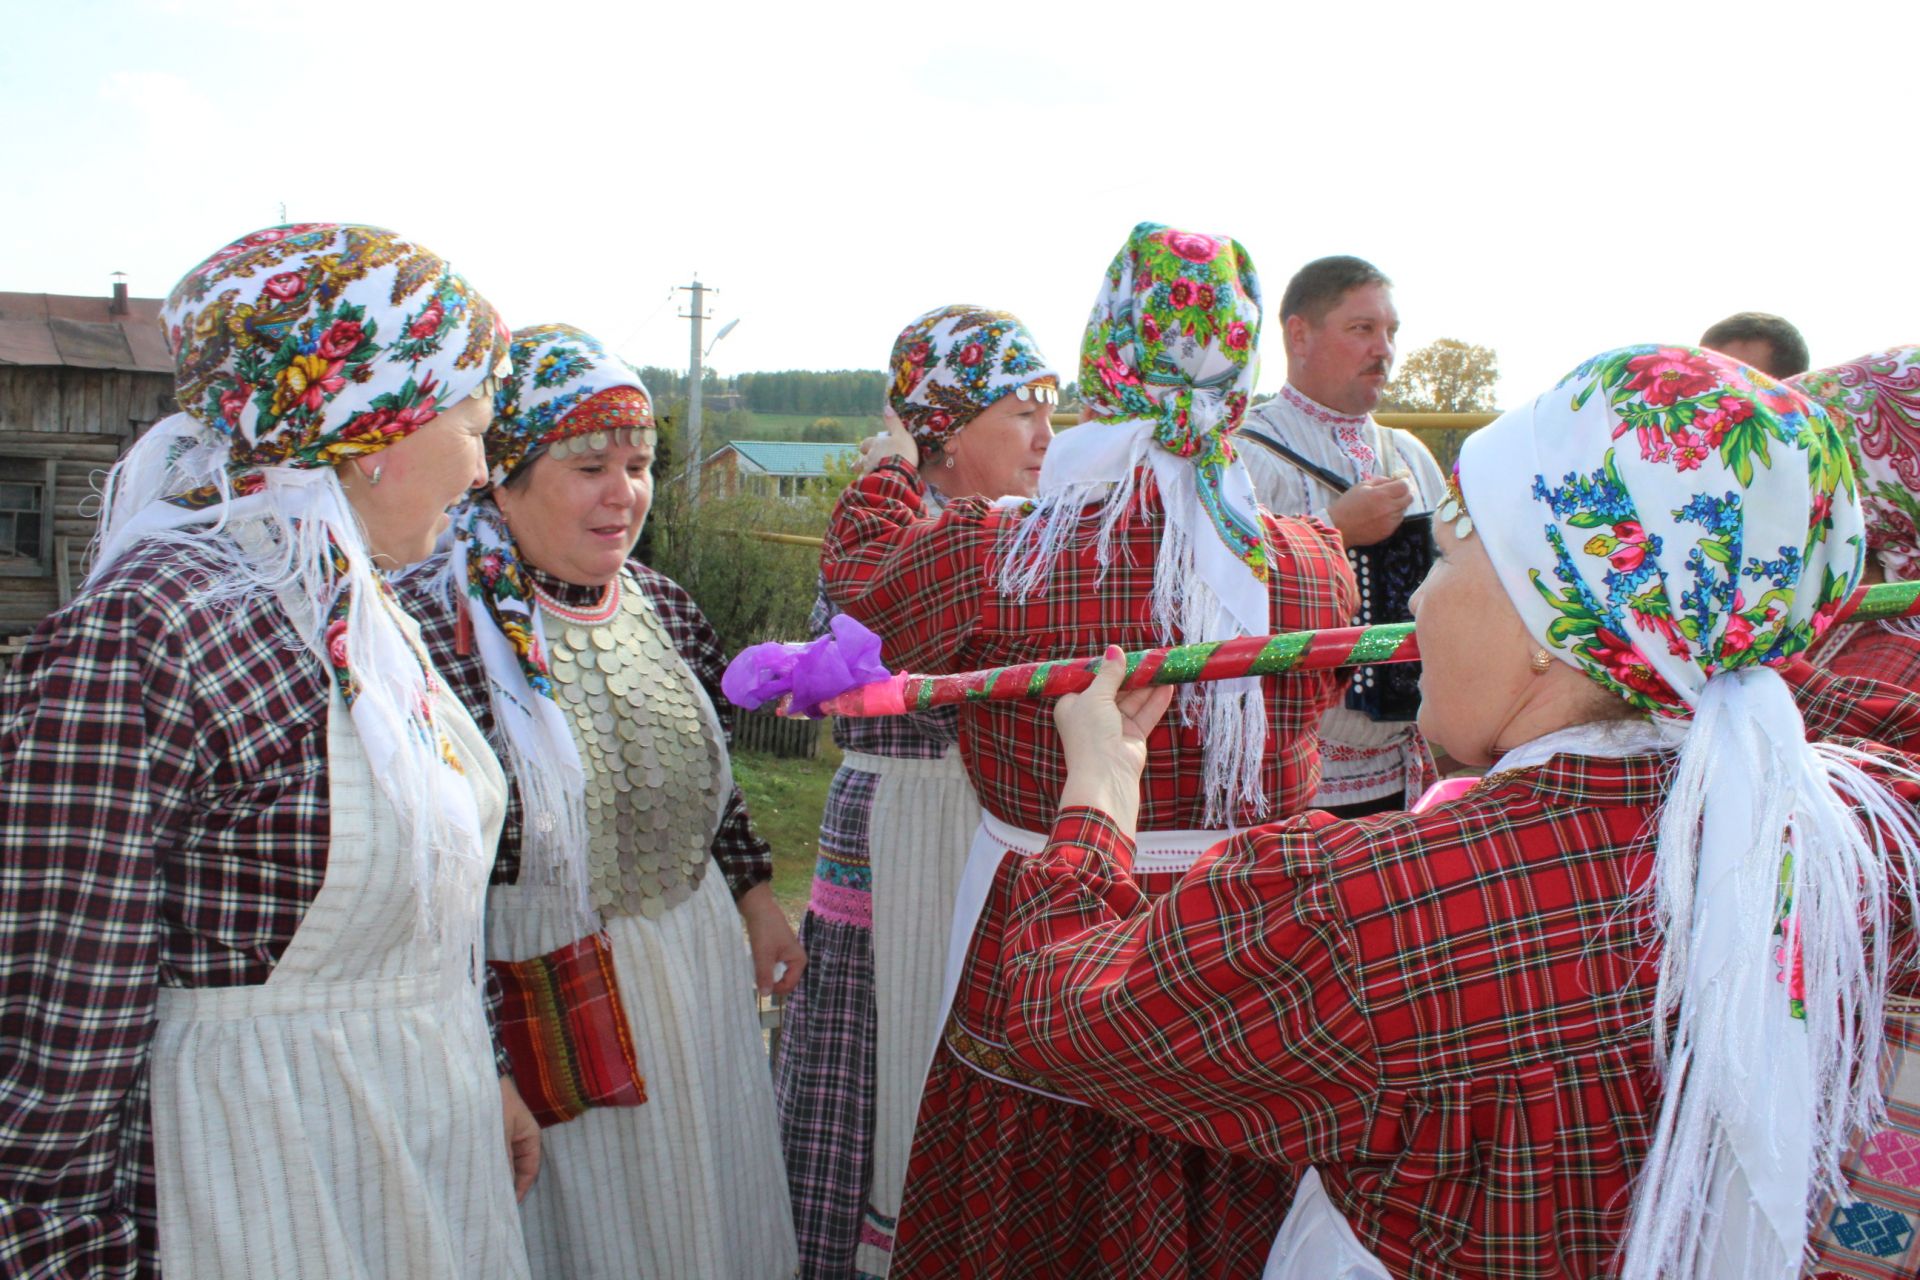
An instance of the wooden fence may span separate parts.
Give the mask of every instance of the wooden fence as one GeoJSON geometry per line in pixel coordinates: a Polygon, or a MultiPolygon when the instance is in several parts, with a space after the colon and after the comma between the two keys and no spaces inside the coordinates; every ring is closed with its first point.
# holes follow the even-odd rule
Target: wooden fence
{"type": "Polygon", "coordinates": [[[821,738],[826,721],[782,718],[776,715],[769,708],[756,711],[737,711],[732,742],[734,749],[761,752],[783,758],[816,758],[819,754],[821,738]]]}

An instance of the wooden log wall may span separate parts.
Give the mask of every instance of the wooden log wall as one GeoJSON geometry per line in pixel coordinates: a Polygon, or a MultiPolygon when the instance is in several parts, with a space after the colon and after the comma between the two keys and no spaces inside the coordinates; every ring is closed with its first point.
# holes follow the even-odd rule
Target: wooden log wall
{"type": "MultiPolygon", "coordinates": [[[[172,378],[165,374],[55,367],[0,366],[0,457],[12,459],[55,459],[58,464],[53,527],[55,547],[65,549],[67,579],[74,588],[85,578],[85,555],[96,525],[99,480],[142,429],[172,410],[172,378]]],[[[0,640],[30,631],[60,604],[58,573],[43,577],[0,577],[0,640]]]]}

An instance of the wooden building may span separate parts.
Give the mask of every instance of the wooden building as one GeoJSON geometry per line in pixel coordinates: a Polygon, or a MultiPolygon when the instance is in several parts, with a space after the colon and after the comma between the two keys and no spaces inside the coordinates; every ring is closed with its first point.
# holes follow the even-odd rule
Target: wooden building
{"type": "Polygon", "coordinates": [[[111,298],[0,292],[0,642],[27,632],[68,599],[84,575],[84,558],[96,525],[98,480],[144,428],[172,411],[173,374],[159,318],[162,299],[128,297],[125,286],[117,284],[111,298]]]}
{"type": "Polygon", "coordinates": [[[745,491],[800,501],[812,487],[824,481],[829,474],[829,464],[846,467],[859,457],[856,444],[780,441],[732,441],[709,454],[702,463],[702,493],[729,498],[745,491]]]}

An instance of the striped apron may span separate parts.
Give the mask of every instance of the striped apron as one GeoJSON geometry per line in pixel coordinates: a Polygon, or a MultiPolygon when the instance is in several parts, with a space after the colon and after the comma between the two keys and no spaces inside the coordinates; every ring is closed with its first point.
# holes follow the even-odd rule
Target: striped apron
{"type": "MultiPolygon", "coordinates": [[[[159,1248],[163,1274],[183,1280],[523,1280],[528,1271],[505,1144],[499,1084],[478,981],[478,957],[420,938],[414,882],[396,814],[373,779],[349,712],[334,689],[328,719],[330,838],[324,882],[265,984],[160,991],[150,1064],[159,1248]]],[[[504,810],[505,779],[480,733],[455,699],[441,690],[436,714],[474,786],[487,848],[497,842],[504,810]]],[[[486,883],[480,867],[470,897],[445,912],[449,939],[475,937],[486,883]]]]}

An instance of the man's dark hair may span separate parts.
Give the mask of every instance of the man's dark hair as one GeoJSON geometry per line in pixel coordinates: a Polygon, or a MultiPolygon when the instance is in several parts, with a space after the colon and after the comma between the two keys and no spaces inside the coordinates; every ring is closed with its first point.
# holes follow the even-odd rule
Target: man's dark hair
{"type": "Polygon", "coordinates": [[[1763,371],[1776,378],[1784,379],[1806,372],[1810,367],[1810,358],[1806,342],[1796,327],[1780,316],[1758,312],[1742,312],[1731,316],[1713,325],[1702,335],[1699,346],[1717,350],[1726,342],[1764,342],[1772,354],[1763,371]]]}
{"type": "Polygon", "coordinates": [[[1279,315],[1282,321],[1296,314],[1302,315],[1316,326],[1350,289],[1377,284],[1391,288],[1391,280],[1370,263],[1356,257],[1342,255],[1320,258],[1305,265],[1291,278],[1282,297],[1279,315]]]}

